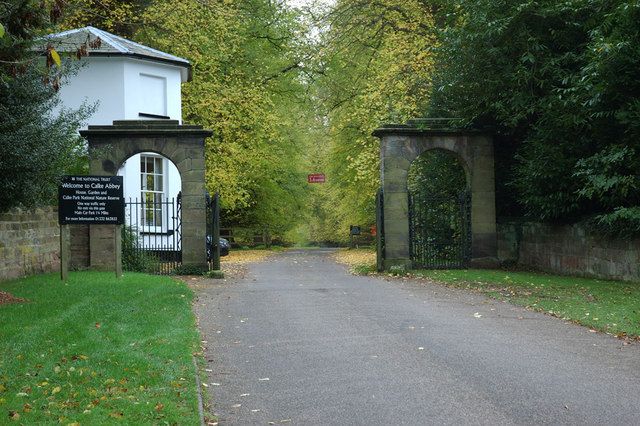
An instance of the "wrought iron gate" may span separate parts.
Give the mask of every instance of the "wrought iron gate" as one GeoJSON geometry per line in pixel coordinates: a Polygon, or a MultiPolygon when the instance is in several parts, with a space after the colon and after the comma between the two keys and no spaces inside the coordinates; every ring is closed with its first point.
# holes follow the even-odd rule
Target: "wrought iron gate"
{"type": "Polygon", "coordinates": [[[207,262],[210,270],[220,270],[220,201],[220,197],[217,192],[212,198],[206,193],[206,246],[207,262]]]}
{"type": "Polygon", "coordinates": [[[376,251],[377,255],[376,268],[378,272],[382,272],[384,268],[385,251],[384,230],[384,199],[383,190],[381,187],[376,194],[376,251]]]}
{"type": "Polygon", "coordinates": [[[158,197],[153,197],[149,199],[129,199],[125,204],[125,218],[126,224],[123,230],[123,265],[125,269],[143,272],[166,274],[171,273],[182,261],[181,203],[181,193],[174,199],[165,199],[158,197]]]}
{"type": "Polygon", "coordinates": [[[435,269],[462,268],[466,267],[470,259],[471,253],[471,195],[465,191],[457,197],[441,197],[418,193],[409,195],[410,255],[413,268],[435,269]]]}

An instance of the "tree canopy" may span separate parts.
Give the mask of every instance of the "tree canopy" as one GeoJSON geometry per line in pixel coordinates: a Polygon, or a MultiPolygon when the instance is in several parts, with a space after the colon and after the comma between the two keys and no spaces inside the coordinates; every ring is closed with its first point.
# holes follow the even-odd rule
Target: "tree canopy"
{"type": "Polygon", "coordinates": [[[432,114],[462,117],[472,126],[487,126],[497,133],[497,171],[504,185],[499,188],[499,211],[503,214],[522,214],[538,220],[572,221],[595,215],[596,221],[609,231],[632,229],[640,230],[640,180],[637,172],[639,164],[640,98],[640,1],[619,1],[596,2],[584,0],[557,1],[461,1],[457,2],[446,12],[447,23],[439,33],[441,42],[437,50],[436,85],[430,108],[432,114]]]}
{"type": "MultiPolygon", "coordinates": [[[[269,229],[278,234],[294,231],[310,241],[345,241],[350,223],[366,226],[374,223],[374,198],[379,185],[379,143],[370,133],[381,124],[423,116],[460,118],[465,125],[487,129],[495,133],[498,213],[502,216],[523,216],[536,220],[567,222],[590,218],[600,229],[612,233],[640,232],[640,28],[640,1],[632,0],[590,1],[512,0],[338,0],[325,7],[292,8],[283,0],[214,1],[210,0],[67,0],[61,28],[93,25],[191,60],[194,79],[183,86],[183,119],[214,129],[215,135],[206,142],[207,190],[222,194],[224,216],[228,225],[269,229]],[[314,186],[306,183],[306,173],[325,172],[328,183],[314,186]]],[[[2,79],[9,84],[18,84],[9,63],[22,63],[30,40],[45,29],[54,30],[45,11],[60,17],[63,2],[51,0],[49,9],[38,10],[25,0],[12,9],[2,6],[2,79]],[[25,26],[19,19],[33,19],[25,26]]],[[[15,96],[29,93],[44,112],[48,96],[5,85],[4,105],[23,105],[15,96]]],[[[25,138],[10,129],[16,140],[3,146],[16,145],[25,138]]],[[[72,114],[56,124],[77,122],[79,117],[72,114]]],[[[74,152],[69,143],[57,151],[74,152]]]]}
{"type": "Polygon", "coordinates": [[[50,27],[61,12],[59,2],[38,5],[28,1],[0,3],[0,113],[2,119],[0,123],[0,212],[18,206],[31,207],[52,202],[60,176],[78,165],[78,158],[83,155],[83,146],[77,133],[80,124],[89,112],[89,108],[83,108],[78,111],[62,110],[57,114],[51,112],[59,102],[55,90],[63,71],[59,66],[59,59],[54,51],[37,51],[32,48],[34,40],[50,27]]]}

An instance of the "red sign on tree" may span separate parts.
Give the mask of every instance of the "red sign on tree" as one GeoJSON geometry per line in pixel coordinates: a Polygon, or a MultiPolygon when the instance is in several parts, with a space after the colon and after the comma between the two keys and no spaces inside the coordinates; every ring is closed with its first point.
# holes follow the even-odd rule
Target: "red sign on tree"
{"type": "Polygon", "coordinates": [[[326,174],[321,173],[317,173],[315,174],[309,174],[308,177],[308,183],[325,183],[326,180],[325,175],[326,174]]]}

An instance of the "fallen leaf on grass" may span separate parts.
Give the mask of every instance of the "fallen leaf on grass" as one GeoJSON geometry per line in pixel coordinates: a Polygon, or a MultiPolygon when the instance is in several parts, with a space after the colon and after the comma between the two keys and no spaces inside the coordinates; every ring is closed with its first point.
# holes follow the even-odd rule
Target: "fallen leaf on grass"
{"type": "Polygon", "coordinates": [[[109,413],[109,416],[113,418],[120,419],[124,417],[124,414],[121,412],[113,412],[109,413]]]}
{"type": "Polygon", "coordinates": [[[155,407],[156,412],[157,411],[159,411],[163,410],[164,406],[162,403],[157,403],[155,407]]]}

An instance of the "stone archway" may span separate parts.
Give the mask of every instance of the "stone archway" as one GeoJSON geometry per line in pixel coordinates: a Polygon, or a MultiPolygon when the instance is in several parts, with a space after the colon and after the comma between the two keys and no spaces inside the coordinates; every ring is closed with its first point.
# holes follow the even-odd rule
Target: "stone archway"
{"type": "Polygon", "coordinates": [[[381,178],[384,200],[384,230],[385,252],[384,269],[397,264],[411,269],[409,230],[409,213],[407,183],[408,172],[413,161],[424,152],[433,149],[441,149],[452,152],[459,158],[469,177],[471,196],[471,266],[491,266],[497,264],[497,251],[495,205],[495,187],[493,141],[490,135],[478,131],[454,129],[422,129],[407,125],[392,125],[375,130],[374,135],[381,139],[381,178]]]}
{"type": "MultiPolygon", "coordinates": [[[[88,140],[90,161],[90,175],[114,176],[125,160],[138,153],[151,152],[159,154],[169,159],[176,165],[182,179],[182,264],[205,268],[207,265],[205,243],[206,223],[204,140],[213,133],[199,126],[181,125],[176,120],[150,121],[114,121],[112,125],[89,126],[88,130],[79,133],[88,140]]],[[[90,267],[97,269],[112,269],[114,263],[113,254],[116,250],[117,240],[114,227],[105,225],[92,225],[90,229],[90,267]]]]}

